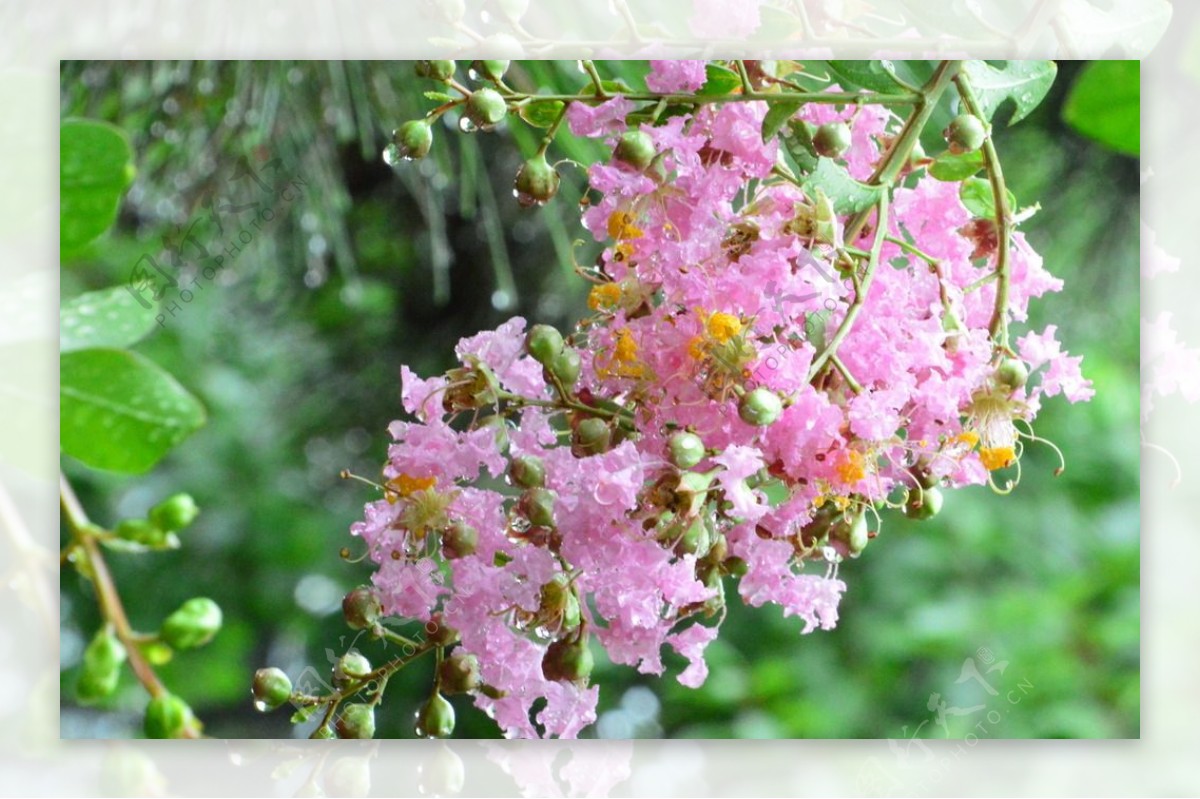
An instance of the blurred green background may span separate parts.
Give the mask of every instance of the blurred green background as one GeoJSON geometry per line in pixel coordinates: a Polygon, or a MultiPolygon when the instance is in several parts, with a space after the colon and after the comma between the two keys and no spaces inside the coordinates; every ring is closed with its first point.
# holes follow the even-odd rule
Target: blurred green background
{"type": "MultiPolygon", "coordinates": [[[[190,491],[204,510],[175,553],[109,557],[135,628],[149,629],[191,595],[211,595],[224,609],[226,625],[213,644],[178,656],[160,672],[218,737],[286,737],[296,734],[283,711],[260,716],[249,706],[249,677],[258,666],[279,665],[295,677],[309,664],[323,674],[353,639],[338,610],[342,593],[369,579],[369,564],[348,563],[338,555],[369,491],[337,478],[341,468],[374,475],[386,456],[386,424],[400,415],[399,365],[427,375],[450,367],[454,342],[516,314],[565,326],[584,310],[585,285],[570,272],[584,171],[565,164],[561,196],[544,209],[521,210],[511,198],[512,177],[541,134],[517,123],[489,135],[439,128],[431,158],[392,169],[379,157],[391,129],[433,106],[409,63],[63,62],[61,114],[109,120],[131,136],[139,170],[115,229],[62,270],[62,297],[123,283],[142,254],[161,255],[163,237],[187,225],[213,255],[227,247],[209,212],[259,199],[238,166],[279,159],[280,175],[305,181],[303,194],[260,231],[229,267],[136,349],[170,369],[209,408],[209,423],[145,477],[100,474],[64,458],[64,468],[94,520],[103,524],[138,515],[174,490],[190,491]]],[[[681,662],[668,655],[668,675],[656,680],[602,661],[593,677],[601,686],[601,720],[587,734],[615,737],[954,737],[1136,737],[1139,733],[1138,161],[1081,135],[1063,119],[1068,96],[1088,64],[1063,61],[1052,93],[1029,119],[994,134],[1009,183],[1022,206],[1040,203],[1041,211],[1021,227],[1067,290],[1036,303],[1028,328],[1054,324],[1097,388],[1090,404],[1047,400],[1036,429],[1067,453],[1068,471],[1056,479],[1052,451],[1029,447],[1020,488],[1005,498],[978,487],[951,493],[938,519],[917,525],[893,514],[863,557],[840,569],[848,587],[837,629],[801,637],[797,620],[732,602],[720,639],[709,648],[710,679],[696,692],[674,682],[681,662]]],[[[83,708],[71,699],[79,656],[99,621],[89,587],[68,569],[62,578],[62,737],[138,736],[146,694],[127,674],[111,703],[83,708]]],[[[411,716],[427,691],[431,663],[419,663],[392,680],[379,720],[379,736],[411,737],[411,716]]],[[[575,62],[518,62],[508,78],[517,88],[573,90],[585,82],[575,62]]],[[[461,697],[455,697],[460,737],[493,737],[496,727],[461,697]]],[[[550,155],[590,163],[603,153],[563,133],[550,155]]],[[[645,62],[598,62],[601,73],[640,87],[645,62]]],[[[925,151],[936,155],[947,109],[925,138],[925,151]]],[[[597,249],[590,240],[574,256],[585,264],[597,249]]],[[[1123,107],[1136,132],[1137,99],[1123,107]]],[[[235,232],[238,212],[226,210],[222,222],[235,232]]],[[[359,641],[365,654],[383,656],[376,644],[359,641]]]]}

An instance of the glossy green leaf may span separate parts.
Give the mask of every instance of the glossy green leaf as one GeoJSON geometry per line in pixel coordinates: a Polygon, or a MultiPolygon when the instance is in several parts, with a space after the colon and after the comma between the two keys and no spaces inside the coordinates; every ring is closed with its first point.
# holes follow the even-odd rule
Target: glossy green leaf
{"type": "Polygon", "coordinates": [[[802,101],[781,101],[773,104],[765,115],[762,126],[762,137],[765,142],[771,139],[788,121],[792,119],[803,105],[802,101]]]}
{"type": "Polygon", "coordinates": [[[94,468],[130,473],[141,473],[152,467],[171,449],[205,423],[205,412],[199,401],[159,366],[139,355],[125,350],[98,348],[63,353],[60,363],[60,439],[63,452],[94,468]]]}
{"type": "Polygon", "coordinates": [[[983,61],[968,61],[964,67],[979,104],[981,113],[986,120],[992,120],[997,110],[1010,100],[1016,108],[1008,124],[1015,124],[1032,112],[1047,94],[1056,76],[1057,66],[1053,61],[1027,61],[1013,60],[1004,62],[1005,67],[997,68],[983,61]]]}
{"type": "Polygon", "coordinates": [[[706,83],[697,91],[697,95],[708,96],[729,94],[741,88],[742,84],[740,76],[735,71],[710,63],[706,67],[706,83]]]}
{"type": "MultiPolygon", "coordinates": [[[[975,177],[965,180],[960,188],[960,199],[965,207],[976,217],[989,219],[995,217],[995,207],[994,196],[990,181],[981,177],[975,177]]],[[[1016,209],[1016,199],[1012,192],[1008,190],[1007,195],[1009,209],[1016,209]]]]}
{"type": "Polygon", "coordinates": [[[564,106],[563,102],[556,100],[534,100],[519,108],[518,113],[525,122],[535,127],[542,128],[549,128],[558,118],[564,106]]]}
{"type": "Polygon", "coordinates": [[[60,254],[66,255],[76,251],[105,232],[115,222],[121,196],[134,178],[133,152],[127,137],[121,130],[109,124],[87,120],[71,119],[63,122],[60,129],[60,254]]]}
{"type": "Polygon", "coordinates": [[[126,287],[121,286],[83,294],[64,303],[60,309],[60,352],[67,352],[96,347],[126,348],[136,343],[153,330],[158,307],[156,303],[151,302],[149,307],[144,306],[126,287]]]}
{"type": "Polygon", "coordinates": [[[830,71],[843,89],[848,91],[860,88],[882,93],[894,93],[907,91],[880,60],[833,60],[827,62],[830,71]]]}
{"type": "Polygon", "coordinates": [[[809,125],[801,120],[792,119],[780,129],[780,138],[784,146],[784,150],[801,174],[807,174],[813,171],[817,166],[818,157],[812,144],[812,131],[809,125]]]}
{"type": "Polygon", "coordinates": [[[878,202],[885,187],[864,184],[852,178],[845,168],[828,158],[819,158],[815,169],[804,183],[805,190],[821,188],[832,202],[835,211],[840,214],[853,213],[860,211],[878,202]]]}
{"type": "Polygon", "coordinates": [[[1071,88],[1063,110],[1063,119],[1079,133],[1121,153],[1136,156],[1140,154],[1140,63],[1136,61],[1094,61],[1084,68],[1071,88]]]}
{"type": "Polygon", "coordinates": [[[946,152],[936,158],[928,170],[930,175],[936,179],[949,182],[961,181],[974,175],[983,167],[982,151],[976,150],[969,152],[958,154],[946,152]]]}

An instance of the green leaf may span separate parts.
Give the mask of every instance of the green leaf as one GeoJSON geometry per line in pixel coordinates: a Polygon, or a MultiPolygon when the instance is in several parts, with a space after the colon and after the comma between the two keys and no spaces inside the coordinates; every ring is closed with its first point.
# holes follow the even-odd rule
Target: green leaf
{"type": "Polygon", "coordinates": [[[1140,154],[1140,63],[1136,61],[1094,61],[1082,70],[1070,90],[1063,109],[1062,118],[1079,133],[1121,153],[1136,156],[1140,154]]]}
{"type": "Polygon", "coordinates": [[[1057,65],[1051,61],[1033,61],[1015,60],[1004,62],[1004,68],[997,68],[983,61],[968,61],[964,68],[975,94],[984,118],[989,121],[994,117],[996,111],[1010,99],[1016,107],[1008,124],[1015,124],[1033,111],[1046,95],[1054,81],[1057,71],[1057,65]]]}
{"type": "Polygon", "coordinates": [[[852,178],[845,168],[828,158],[819,158],[816,168],[804,183],[806,193],[811,189],[821,188],[832,202],[835,211],[840,214],[853,213],[860,211],[878,202],[885,188],[881,186],[867,185],[852,178]]]}
{"type": "MultiPolygon", "coordinates": [[[[995,217],[995,207],[993,190],[990,181],[985,178],[975,177],[964,181],[960,188],[960,199],[965,207],[976,217],[990,219],[995,217]]],[[[1008,205],[1010,209],[1016,209],[1016,199],[1011,191],[1007,191],[1008,205]]]]}
{"type": "Polygon", "coordinates": [[[66,255],[76,251],[105,232],[115,222],[121,196],[131,183],[135,173],[132,148],[125,134],[119,129],[106,123],[76,119],[63,121],[60,130],[60,255],[66,255]]]}
{"type": "Polygon", "coordinates": [[[534,100],[520,107],[518,113],[525,122],[535,127],[542,128],[549,128],[558,118],[564,106],[564,102],[557,100],[534,100]]]}
{"type": "Polygon", "coordinates": [[[812,141],[812,130],[808,123],[801,120],[793,119],[781,128],[780,138],[783,143],[785,152],[794,163],[801,174],[808,174],[816,168],[818,159],[812,141]]]}
{"type": "Polygon", "coordinates": [[[844,90],[849,91],[860,88],[882,93],[907,92],[880,60],[832,60],[827,62],[830,71],[844,90]]]}
{"type": "Polygon", "coordinates": [[[936,158],[929,168],[929,174],[936,179],[943,181],[952,182],[960,181],[975,175],[983,166],[983,156],[981,150],[976,150],[959,154],[946,152],[936,158]]]}
{"type": "Polygon", "coordinates": [[[171,449],[205,423],[205,412],[200,403],[169,374],[144,357],[125,350],[98,348],[63,353],[60,363],[60,439],[63,452],[94,468],[130,473],[141,473],[152,467],[171,449]]]}
{"type": "Polygon", "coordinates": [[[762,137],[764,142],[770,140],[797,112],[804,104],[800,101],[783,101],[771,105],[763,120],[762,129],[762,137]]]}
{"type": "Polygon", "coordinates": [[[822,351],[827,343],[827,329],[832,313],[826,309],[806,314],[804,325],[806,338],[818,352],[822,351]]]}
{"type": "Polygon", "coordinates": [[[122,286],[83,294],[64,303],[60,310],[60,352],[67,352],[96,347],[126,348],[145,337],[153,329],[158,308],[154,302],[147,309],[127,288],[122,286]]]}
{"type": "Polygon", "coordinates": [[[704,96],[725,95],[741,88],[742,84],[740,76],[732,70],[709,62],[706,66],[706,83],[695,93],[704,96]]]}

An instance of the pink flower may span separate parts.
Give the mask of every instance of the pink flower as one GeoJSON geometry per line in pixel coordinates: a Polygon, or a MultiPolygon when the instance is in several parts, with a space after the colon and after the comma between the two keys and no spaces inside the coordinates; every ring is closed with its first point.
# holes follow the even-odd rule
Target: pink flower
{"type": "Polygon", "coordinates": [[[706,82],[706,62],[702,60],[651,60],[651,73],[646,78],[647,87],[652,91],[666,93],[694,92],[706,82]]]}
{"type": "Polygon", "coordinates": [[[704,658],[704,650],[717,637],[718,631],[716,627],[708,627],[698,624],[694,624],[681,632],[673,634],[667,640],[675,650],[689,660],[689,665],[677,678],[680,683],[689,688],[698,688],[707,680],[708,668],[704,658]]]}
{"type": "Polygon", "coordinates": [[[625,118],[634,108],[633,103],[624,97],[619,95],[595,106],[580,102],[572,102],[567,109],[567,121],[572,133],[578,136],[592,137],[621,132],[625,126],[625,118]]]}

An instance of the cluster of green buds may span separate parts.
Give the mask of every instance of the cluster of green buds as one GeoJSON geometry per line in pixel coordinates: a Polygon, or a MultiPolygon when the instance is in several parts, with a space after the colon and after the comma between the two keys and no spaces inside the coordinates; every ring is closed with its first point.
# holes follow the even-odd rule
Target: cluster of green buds
{"type": "Polygon", "coordinates": [[[178,493],[155,505],[145,517],[124,519],[113,528],[112,537],[104,539],[104,543],[113,548],[129,550],[161,550],[178,548],[180,544],[177,534],[194,522],[199,513],[199,508],[192,497],[185,493],[178,493]]]}

